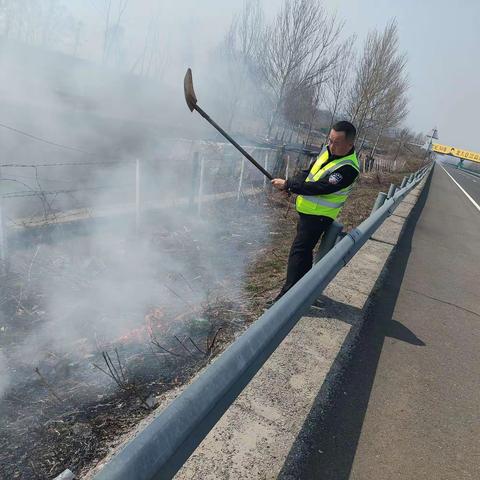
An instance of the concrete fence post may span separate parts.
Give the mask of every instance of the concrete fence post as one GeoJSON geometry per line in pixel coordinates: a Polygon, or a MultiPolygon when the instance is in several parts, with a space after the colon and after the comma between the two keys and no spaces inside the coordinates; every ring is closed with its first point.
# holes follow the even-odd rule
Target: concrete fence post
{"type": "Polygon", "coordinates": [[[0,273],[6,270],[7,262],[8,261],[7,237],[5,218],[4,209],[4,200],[2,196],[2,187],[1,180],[2,178],[0,169],[0,273]]]}
{"type": "Polygon", "coordinates": [[[7,236],[5,230],[4,218],[3,207],[3,198],[0,197],[0,263],[1,261],[0,270],[2,270],[5,268],[7,261],[7,236]]]}
{"type": "Polygon", "coordinates": [[[383,192],[379,192],[376,200],[372,209],[372,213],[379,209],[383,204],[387,198],[387,194],[383,192]]]}
{"type": "MultiPolygon", "coordinates": [[[[265,151],[264,167],[267,172],[268,170],[268,162],[270,151],[268,150],[265,151]]],[[[266,184],[267,178],[266,176],[263,176],[263,186],[264,190],[266,188],[266,184]]]]}
{"type": "Polygon", "coordinates": [[[137,158],[135,162],[135,219],[135,223],[136,233],[138,233],[140,225],[140,203],[141,199],[140,194],[141,196],[140,187],[140,159],[137,158]]]}
{"type": "Polygon", "coordinates": [[[192,156],[191,175],[191,187],[189,193],[189,207],[193,207],[197,190],[197,179],[199,172],[199,155],[197,151],[195,151],[192,156]]]}
{"type": "Polygon", "coordinates": [[[323,235],[321,239],[319,247],[315,257],[314,263],[318,262],[335,246],[337,239],[339,235],[343,229],[343,224],[333,221],[331,225],[323,235]]]}
{"type": "Polygon", "coordinates": [[[239,180],[237,194],[237,201],[239,201],[241,195],[243,182],[244,170],[245,162],[245,158],[242,157],[241,167],[239,180]]]}
{"type": "Polygon", "coordinates": [[[204,155],[200,155],[200,173],[199,178],[198,199],[198,205],[197,209],[199,216],[201,213],[203,200],[204,180],[204,155]]]}

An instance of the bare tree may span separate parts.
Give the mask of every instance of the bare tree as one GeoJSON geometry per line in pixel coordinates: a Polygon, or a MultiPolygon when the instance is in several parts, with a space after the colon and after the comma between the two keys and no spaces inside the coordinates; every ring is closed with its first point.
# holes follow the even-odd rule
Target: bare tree
{"type": "Polygon", "coordinates": [[[337,21],[336,17],[329,15],[321,4],[316,0],[285,0],[283,6],[271,25],[265,29],[262,41],[262,47],[259,51],[257,62],[265,82],[271,91],[273,98],[273,112],[268,133],[269,135],[279,113],[283,108],[287,95],[297,95],[320,82],[324,81],[337,59],[336,43],[343,25],[337,21]]]}
{"type": "Polygon", "coordinates": [[[382,135],[387,129],[396,127],[406,116],[408,112],[408,100],[406,93],[408,86],[406,79],[400,77],[397,81],[390,85],[387,90],[383,99],[381,109],[378,111],[376,119],[377,137],[372,152],[372,156],[374,155],[380,139],[382,135]]]}
{"type": "Polygon", "coordinates": [[[338,113],[343,111],[346,103],[348,91],[348,85],[352,71],[352,66],[354,57],[354,53],[353,49],[356,38],[353,34],[345,40],[339,47],[338,59],[326,84],[326,91],[325,102],[327,107],[331,113],[331,119],[329,129],[330,130],[338,113]]]}
{"type": "Polygon", "coordinates": [[[245,0],[241,11],[233,17],[231,24],[218,51],[221,64],[226,73],[227,83],[225,91],[228,104],[228,128],[230,129],[241,104],[247,105],[253,87],[252,82],[256,70],[254,65],[260,43],[263,28],[264,16],[259,0],[245,0]]]}
{"type": "Polygon", "coordinates": [[[28,44],[37,45],[48,48],[63,46],[69,43],[71,38],[73,38],[74,22],[71,16],[66,8],[60,0],[46,0],[42,1],[34,0],[2,0],[0,3],[0,29],[5,37],[14,39],[28,44]]]}
{"type": "Polygon", "coordinates": [[[357,65],[355,79],[349,94],[347,112],[352,122],[356,124],[360,144],[358,150],[361,150],[366,139],[367,134],[373,130],[383,130],[388,127],[394,126],[406,115],[406,92],[408,88],[408,82],[406,78],[406,55],[398,52],[398,35],[396,21],[392,20],[381,34],[375,30],[367,36],[362,55],[357,65]]]}
{"type": "Polygon", "coordinates": [[[164,43],[162,37],[161,19],[160,10],[156,12],[152,12],[149,22],[145,37],[144,46],[142,52],[135,62],[131,70],[139,75],[147,77],[160,78],[166,66],[167,60],[167,56],[164,43]]]}
{"type": "Polygon", "coordinates": [[[107,64],[111,59],[115,59],[117,64],[122,56],[121,48],[124,32],[121,22],[129,4],[129,0],[95,0],[95,4],[92,0],[92,3],[102,17],[104,25],[102,56],[102,63],[107,64]]]}
{"type": "Polygon", "coordinates": [[[0,6],[0,19],[1,19],[3,35],[8,38],[14,38],[17,40],[28,42],[27,37],[31,35],[31,25],[25,25],[31,17],[28,14],[31,6],[29,2],[21,2],[13,0],[3,0],[0,6]],[[26,34],[28,30],[30,33],[26,34]]]}
{"type": "Polygon", "coordinates": [[[394,165],[394,171],[396,170],[397,160],[399,155],[401,151],[407,143],[407,142],[411,142],[413,140],[413,136],[409,129],[408,128],[404,128],[397,132],[396,138],[397,142],[398,142],[393,161],[394,165]]]}
{"type": "Polygon", "coordinates": [[[285,104],[283,111],[286,119],[291,123],[299,125],[308,125],[307,133],[303,140],[305,144],[308,144],[316,121],[319,116],[321,105],[325,103],[325,82],[321,80],[314,85],[301,92],[298,92],[294,95],[286,95],[285,104]]]}

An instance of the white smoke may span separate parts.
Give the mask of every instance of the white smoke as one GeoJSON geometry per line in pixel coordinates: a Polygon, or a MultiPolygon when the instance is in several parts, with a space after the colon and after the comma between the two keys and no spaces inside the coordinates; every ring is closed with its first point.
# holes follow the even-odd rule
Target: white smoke
{"type": "MultiPolygon", "coordinates": [[[[0,116],[0,137],[4,154],[2,163],[33,165],[29,167],[1,167],[2,192],[22,196],[4,199],[4,207],[11,239],[9,249],[11,268],[22,284],[16,300],[19,305],[30,302],[36,321],[0,356],[0,394],[8,385],[7,369],[14,371],[16,361],[32,370],[50,352],[78,356],[80,340],[108,342],[143,324],[145,315],[153,308],[187,309],[204,300],[227,276],[241,277],[247,266],[241,252],[224,242],[220,246],[229,252],[217,252],[218,237],[225,234],[222,217],[214,215],[185,215],[192,187],[197,188],[199,172],[192,170],[193,151],[198,150],[209,165],[204,174],[204,194],[214,193],[220,183],[232,182],[227,190],[235,190],[240,166],[239,156],[235,157],[231,168],[225,170],[225,159],[193,140],[217,135],[201,117],[187,109],[183,92],[183,76],[187,67],[193,67],[195,85],[200,102],[218,122],[223,123],[232,115],[219,84],[225,71],[221,60],[212,61],[213,49],[222,39],[232,15],[232,7],[214,2],[224,20],[219,26],[198,3],[163,5],[158,16],[158,38],[147,38],[153,2],[129,2],[122,25],[123,36],[118,47],[124,48],[122,57],[102,63],[102,16],[81,2],[68,2],[68,16],[83,24],[78,45],[73,45],[71,36],[56,44],[41,45],[16,38],[0,38],[0,67],[4,77],[0,83],[2,112],[0,116]],[[28,217],[59,219],[75,210],[81,218],[91,213],[96,220],[83,222],[77,235],[70,233],[76,226],[68,225],[18,243],[18,222],[28,217]],[[152,75],[139,71],[138,58],[154,47],[162,48],[161,68],[152,75]],[[140,160],[142,216],[138,234],[134,234],[134,216],[136,159],[140,160]],[[204,272],[204,277],[192,282],[192,254],[198,271],[204,272]],[[151,205],[162,207],[153,221],[148,215],[151,205]],[[173,252],[171,241],[185,249],[185,254],[173,252]],[[99,166],[71,164],[87,162],[114,162],[99,166]],[[35,191],[60,192],[26,196],[35,191]],[[121,229],[109,226],[116,223],[125,223],[121,229]],[[221,261],[222,255],[229,258],[228,264],[221,261]],[[60,164],[54,167],[38,166],[47,164],[60,164]]],[[[236,116],[236,129],[250,125],[250,132],[258,127],[251,117],[236,116]]],[[[249,102],[257,105],[255,87],[249,84],[249,102]]],[[[258,239],[265,233],[259,224],[254,235],[258,239]]]]}

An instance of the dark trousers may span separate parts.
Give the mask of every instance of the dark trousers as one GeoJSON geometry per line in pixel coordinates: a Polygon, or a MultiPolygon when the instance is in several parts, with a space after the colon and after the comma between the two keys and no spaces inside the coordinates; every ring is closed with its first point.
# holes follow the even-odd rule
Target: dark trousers
{"type": "Polygon", "coordinates": [[[328,228],[334,220],[325,216],[308,215],[299,213],[299,217],[296,236],[291,247],[288,262],[286,279],[285,283],[276,299],[283,295],[296,283],[312,268],[313,260],[313,251],[321,236],[328,228]]]}

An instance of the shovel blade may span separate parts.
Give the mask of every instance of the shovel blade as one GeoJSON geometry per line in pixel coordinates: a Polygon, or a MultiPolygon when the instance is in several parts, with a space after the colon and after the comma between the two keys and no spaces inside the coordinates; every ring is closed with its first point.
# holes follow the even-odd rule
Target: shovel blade
{"type": "Polygon", "coordinates": [[[193,85],[192,72],[190,68],[188,68],[184,78],[184,92],[187,105],[189,109],[193,112],[197,103],[197,99],[194,90],[193,85]]]}

